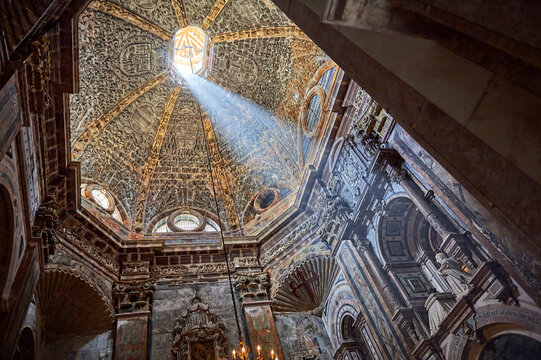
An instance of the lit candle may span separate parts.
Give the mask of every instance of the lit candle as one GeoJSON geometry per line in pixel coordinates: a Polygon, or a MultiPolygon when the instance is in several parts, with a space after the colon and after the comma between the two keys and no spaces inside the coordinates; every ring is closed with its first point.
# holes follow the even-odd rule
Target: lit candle
{"type": "Polygon", "coordinates": [[[245,348],[243,346],[242,348],[242,352],[244,353],[245,352],[245,348]]]}
{"type": "Polygon", "coordinates": [[[236,359],[236,352],[234,349],[232,352],[233,356],[233,359],[236,359]]]}
{"type": "Polygon", "coordinates": [[[258,345],[257,347],[258,355],[261,355],[261,347],[258,345]]]}
{"type": "Polygon", "coordinates": [[[274,350],[271,350],[271,359],[274,359],[274,350]]]}

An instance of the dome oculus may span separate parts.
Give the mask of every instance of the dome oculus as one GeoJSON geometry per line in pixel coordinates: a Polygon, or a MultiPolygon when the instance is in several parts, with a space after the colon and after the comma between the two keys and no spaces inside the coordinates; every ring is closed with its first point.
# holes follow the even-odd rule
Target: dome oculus
{"type": "Polygon", "coordinates": [[[207,39],[205,32],[200,28],[193,26],[187,26],[177,31],[174,36],[173,41],[173,64],[176,70],[182,74],[197,74],[203,70],[205,62],[207,39]]]}

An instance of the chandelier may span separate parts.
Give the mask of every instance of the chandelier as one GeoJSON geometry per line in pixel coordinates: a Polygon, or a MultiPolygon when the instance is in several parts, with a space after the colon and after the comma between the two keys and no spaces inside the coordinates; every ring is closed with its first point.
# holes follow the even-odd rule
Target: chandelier
{"type": "MultiPolygon", "coordinates": [[[[242,340],[240,342],[239,348],[236,349],[232,351],[232,355],[234,360],[247,360],[249,359],[249,355],[250,349],[246,346],[242,340]]],[[[256,360],[265,360],[265,358],[262,354],[262,350],[260,346],[258,344],[257,349],[257,355],[255,359],[256,360]]],[[[271,350],[270,355],[270,359],[273,360],[279,360],[275,355],[275,354],[274,350],[271,350]]]]}

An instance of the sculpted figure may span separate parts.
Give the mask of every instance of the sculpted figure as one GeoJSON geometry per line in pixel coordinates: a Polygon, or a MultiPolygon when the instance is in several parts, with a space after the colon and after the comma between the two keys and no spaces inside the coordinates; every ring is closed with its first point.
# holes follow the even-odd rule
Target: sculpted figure
{"type": "Polygon", "coordinates": [[[463,270],[460,265],[459,262],[443,253],[437,253],[436,256],[436,260],[440,265],[438,272],[444,277],[452,289],[453,293],[458,297],[461,297],[464,293],[468,291],[470,287],[468,283],[471,280],[472,276],[463,270]]]}

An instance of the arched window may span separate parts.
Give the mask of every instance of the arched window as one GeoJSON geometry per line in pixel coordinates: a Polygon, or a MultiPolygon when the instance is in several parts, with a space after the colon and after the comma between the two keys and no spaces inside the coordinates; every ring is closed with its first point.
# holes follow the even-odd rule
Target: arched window
{"type": "Polygon", "coordinates": [[[199,218],[189,213],[182,213],[175,218],[174,225],[182,230],[187,231],[192,231],[198,228],[200,224],[199,218]]]}
{"type": "MultiPolygon", "coordinates": [[[[319,95],[315,94],[311,98],[306,111],[306,129],[309,133],[313,133],[316,129],[319,123],[321,117],[322,101],[319,95]]],[[[303,137],[302,148],[303,159],[306,160],[310,147],[312,143],[312,139],[305,134],[303,137]]]]}
{"type": "Polygon", "coordinates": [[[35,360],[35,342],[34,335],[31,329],[26,326],[22,331],[19,338],[17,346],[16,351],[13,358],[15,360],[35,360]]]}
{"type": "Polygon", "coordinates": [[[123,222],[123,217],[118,205],[113,196],[106,190],[98,184],[81,184],[81,192],[82,196],[90,201],[90,202],[95,204],[100,209],[104,211],[110,215],[114,219],[120,222],[123,222]]]}
{"type": "Polygon", "coordinates": [[[215,232],[219,231],[219,227],[217,223],[212,220],[208,218],[206,218],[206,224],[204,230],[206,232],[215,232]]]}
{"type": "Polygon", "coordinates": [[[105,209],[109,208],[111,204],[106,195],[104,191],[99,189],[92,189],[91,191],[91,195],[98,205],[105,209]]]}
{"type": "Polygon", "coordinates": [[[154,227],[153,232],[156,233],[164,233],[171,232],[171,231],[167,225],[167,222],[168,218],[164,218],[159,221],[158,221],[154,227]]]}
{"type": "Polygon", "coordinates": [[[325,94],[329,95],[328,94],[331,88],[332,83],[336,68],[334,67],[325,72],[321,78],[319,80],[317,85],[321,86],[325,90],[325,94]]]}
{"type": "Polygon", "coordinates": [[[194,209],[180,209],[158,220],[152,228],[152,233],[198,232],[216,232],[220,231],[220,227],[216,221],[194,209]]]}

